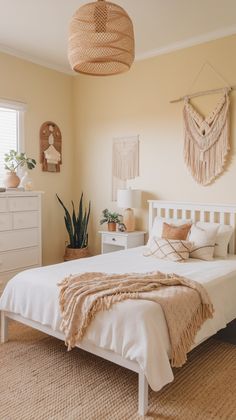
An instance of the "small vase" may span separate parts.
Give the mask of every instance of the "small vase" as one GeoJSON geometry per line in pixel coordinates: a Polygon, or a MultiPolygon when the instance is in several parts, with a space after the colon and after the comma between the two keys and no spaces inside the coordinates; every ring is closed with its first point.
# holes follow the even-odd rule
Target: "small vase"
{"type": "Polygon", "coordinates": [[[108,231],[113,231],[111,232],[116,231],[116,223],[114,222],[108,222],[108,231]]]}
{"type": "Polygon", "coordinates": [[[29,175],[27,171],[26,171],[24,175],[21,180],[20,186],[24,188],[26,192],[27,191],[32,191],[33,189],[33,183],[32,179],[29,175]]]}
{"type": "Polygon", "coordinates": [[[17,172],[11,171],[7,171],[4,180],[4,184],[6,188],[16,188],[18,187],[20,183],[20,179],[16,173],[17,172]]]}

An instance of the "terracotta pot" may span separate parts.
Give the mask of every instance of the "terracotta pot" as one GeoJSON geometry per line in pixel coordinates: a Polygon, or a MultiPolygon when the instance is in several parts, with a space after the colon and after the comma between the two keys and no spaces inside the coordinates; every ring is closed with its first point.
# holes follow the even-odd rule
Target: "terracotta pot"
{"type": "Polygon", "coordinates": [[[64,260],[64,261],[68,261],[81,258],[85,258],[90,256],[88,249],[88,247],[82,248],[71,248],[67,246],[65,249],[64,260]]]}
{"type": "Polygon", "coordinates": [[[108,222],[108,231],[116,231],[116,223],[114,222],[108,222]]]}
{"type": "Polygon", "coordinates": [[[7,171],[4,179],[4,183],[5,187],[10,188],[17,188],[20,183],[20,179],[17,175],[16,172],[12,171],[7,171]]]}

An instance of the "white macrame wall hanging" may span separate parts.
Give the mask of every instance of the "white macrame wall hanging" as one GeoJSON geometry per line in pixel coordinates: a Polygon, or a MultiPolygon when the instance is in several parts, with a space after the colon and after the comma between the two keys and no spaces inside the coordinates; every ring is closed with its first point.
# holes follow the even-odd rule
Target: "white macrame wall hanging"
{"type": "Polygon", "coordinates": [[[229,123],[229,105],[230,107],[229,94],[231,90],[236,90],[236,86],[229,86],[226,80],[215,69],[209,62],[205,62],[196,76],[189,90],[190,90],[205,68],[207,67],[223,82],[226,87],[202,91],[186,95],[177,99],[170,101],[170,103],[175,103],[180,101],[184,101],[183,117],[184,119],[184,160],[193,178],[200,184],[205,186],[211,183],[223,172],[230,146],[229,138],[230,134],[229,123]],[[214,110],[205,118],[196,110],[190,102],[190,98],[207,95],[221,93],[222,95],[214,110]]]}
{"type": "Polygon", "coordinates": [[[113,139],[112,156],[112,201],[117,201],[117,190],[127,188],[127,181],[135,178],[139,176],[139,136],[134,136],[130,137],[115,138],[113,139]]]}
{"type": "Polygon", "coordinates": [[[184,103],[184,108],[183,112],[184,118],[184,158],[187,166],[195,180],[202,185],[208,185],[219,175],[223,172],[228,152],[230,150],[229,137],[229,90],[226,89],[223,94],[216,107],[206,118],[203,118],[194,108],[189,101],[189,98],[185,98],[184,103]]]}

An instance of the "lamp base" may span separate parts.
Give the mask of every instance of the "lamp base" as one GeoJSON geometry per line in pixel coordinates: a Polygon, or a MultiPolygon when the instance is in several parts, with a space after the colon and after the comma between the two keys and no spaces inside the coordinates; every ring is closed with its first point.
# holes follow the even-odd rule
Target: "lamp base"
{"type": "Polygon", "coordinates": [[[133,209],[129,208],[128,208],[124,210],[123,219],[123,223],[124,223],[126,227],[126,231],[129,232],[133,232],[135,229],[135,219],[133,209]]]}

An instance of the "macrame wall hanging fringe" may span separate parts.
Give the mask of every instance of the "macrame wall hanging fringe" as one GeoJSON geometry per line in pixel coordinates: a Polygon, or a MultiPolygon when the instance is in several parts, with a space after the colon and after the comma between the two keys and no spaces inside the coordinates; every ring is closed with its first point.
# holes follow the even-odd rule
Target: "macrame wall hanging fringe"
{"type": "Polygon", "coordinates": [[[139,176],[139,136],[134,136],[130,137],[117,138],[113,139],[112,162],[112,201],[117,201],[117,189],[125,189],[127,186],[127,181],[135,178],[139,176]]]}
{"type": "Polygon", "coordinates": [[[202,185],[208,185],[224,170],[227,154],[230,149],[229,140],[229,91],[226,89],[223,96],[218,103],[215,109],[204,119],[194,108],[189,102],[189,98],[185,98],[183,114],[184,116],[184,157],[186,164],[195,180],[202,185]]]}

